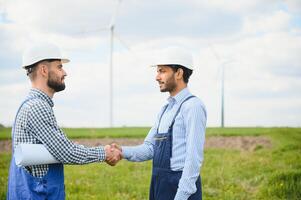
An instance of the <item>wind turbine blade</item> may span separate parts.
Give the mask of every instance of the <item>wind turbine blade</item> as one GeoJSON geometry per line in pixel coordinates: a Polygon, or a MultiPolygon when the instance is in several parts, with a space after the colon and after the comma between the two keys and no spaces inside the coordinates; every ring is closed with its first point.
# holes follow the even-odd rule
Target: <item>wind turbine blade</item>
{"type": "Polygon", "coordinates": [[[210,42],[209,45],[209,46],[214,55],[219,62],[222,63],[221,58],[217,52],[214,47],[210,42]]]}
{"type": "Polygon", "coordinates": [[[127,43],[123,40],[122,40],[120,36],[115,32],[114,35],[115,38],[119,40],[119,41],[127,50],[131,51],[130,46],[129,48],[129,44],[128,46],[127,43]]]}
{"type": "Polygon", "coordinates": [[[217,69],[216,74],[216,75],[215,79],[218,80],[219,80],[221,75],[222,69],[221,71],[222,66],[223,62],[222,64],[222,60],[221,58],[214,47],[211,42],[208,44],[208,45],[211,51],[218,62],[219,66],[217,69]]]}
{"type": "Polygon", "coordinates": [[[209,46],[211,50],[216,58],[220,63],[222,65],[226,65],[232,63],[236,61],[237,60],[232,58],[226,59],[221,59],[220,55],[218,53],[214,47],[210,42],[209,45],[209,46]]]}
{"type": "Polygon", "coordinates": [[[88,33],[98,32],[102,32],[110,30],[111,29],[107,28],[103,27],[104,28],[99,28],[91,30],[85,30],[73,33],[75,35],[84,35],[88,33]]]}
{"type": "Polygon", "coordinates": [[[140,58],[140,55],[137,54],[137,50],[136,52],[135,49],[129,45],[123,40],[122,40],[118,34],[117,35],[115,31],[114,33],[115,34],[114,36],[115,38],[119,40],[119,41],[129,52],[131,56],[137,60],[141,59],[140,58]]]}
{"type": "Polygon", "coordinates": [[[116,26],[115,25],[116,17],[118,13],[119,8],[121,3],[121,0],[117,0],[117,4],[115,8],[115,10],[113,14],[111,20],[109,28],[110,27],[116,26]]]}

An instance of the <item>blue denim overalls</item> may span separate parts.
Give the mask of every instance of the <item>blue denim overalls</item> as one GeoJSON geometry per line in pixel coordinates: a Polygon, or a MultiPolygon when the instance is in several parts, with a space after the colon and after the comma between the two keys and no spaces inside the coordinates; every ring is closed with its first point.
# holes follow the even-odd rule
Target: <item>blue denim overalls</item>
{"type": "Polygon", "coordinates": [[[48,171],[46,175],[40,178],[35,177],[30,174],[21,167],[19,167],[15,164],[14,153],[14,133],[17,117],[20,110],[24,103],[35,98],[29,98],[24,101],[19,108],[16,116],[12,131],[12,158],[10,166],[7,197],[7,200],[65,200],[64,181],[64,171],[63,164],[50,164],[48,171]]]}
{"type": "MultiPolygon", "coordinates": [[[[189,96],[181,103],[177,111],[169,128],[167,133],[159,133],[159,128],[162,117],[168,105],[166,105],[160,117],[157,130],[157,134],[155,136],[154,154],[153,161],[153,166],[150,193],[149,200],[173,200],[177,192],[179,181],[182,175],[182,171],[172,171],[170,165],[170,159],[172,156],[172,138],[173,126],[175,119],[179,112],[183,103],[194,96],[189,96]]],[[[199,176],[196,182],[197,191],[189,197],[189,200],[202,200],[201,180],[199,176]]]]}

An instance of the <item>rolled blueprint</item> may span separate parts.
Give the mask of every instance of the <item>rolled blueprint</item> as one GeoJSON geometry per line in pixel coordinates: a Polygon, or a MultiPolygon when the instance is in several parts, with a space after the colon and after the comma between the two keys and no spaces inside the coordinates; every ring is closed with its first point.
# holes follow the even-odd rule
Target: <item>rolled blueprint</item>
{"type": "Polygon", "coordinates": [[[17,166],[24,166],[35,165],[48,164],[59,163],[49,152],[44,146],[43,144],[19,144],[15,149],[14,155],[15,157],[15,161],[17,166]]]}

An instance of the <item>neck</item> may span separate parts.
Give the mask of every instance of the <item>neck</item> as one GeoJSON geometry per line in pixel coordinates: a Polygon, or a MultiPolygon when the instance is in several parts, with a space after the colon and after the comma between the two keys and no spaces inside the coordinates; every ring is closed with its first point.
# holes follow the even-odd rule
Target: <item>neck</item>
{"type": "Polygon", "coordinates": [[[170,97],[171,95],[172,97],[176,95],[185,88],[187,87],[187,84],[180,84],[182,85],[178,85],[174,90],[169,92],[170,93],[170,97]]]}
{"type": "Polygon", "coordinates": [[[37,89],[45,93],[51,98],[53,98],[53,96],[55,92],[54,90],[45,85],[41,85],[34,83],[32,83],[32,88],[37,89]]]}

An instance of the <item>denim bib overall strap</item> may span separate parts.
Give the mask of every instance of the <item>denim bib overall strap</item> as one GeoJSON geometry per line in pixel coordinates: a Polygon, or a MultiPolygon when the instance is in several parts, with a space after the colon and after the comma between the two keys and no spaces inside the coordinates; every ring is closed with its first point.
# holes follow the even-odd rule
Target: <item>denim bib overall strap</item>
{"type": "MultiPolygon", "coordinates": [[[[170,126],[167,133],[159,133],[159,128],[162,116],[166,110],[167,106],[164,108],[159,120],[157,131],[155,138],[153,165],[150,193],[149,200],[173,200],[177,192],[178,184],[182,174],[182,171],[172,171],[170,165],[170,159],[172,156],[172,135],[174,122],[176,117],[180,111],[182,104],[189,99],[195,96],[189,96],[181,103],[174,117],[170,126]]],[[[189,200],[200,200],[202,195],[201,193],[201,189],[200,176],[196,183],[197,188],[197,192],[190,196],[189,200]]]]}
{"type": "Polygon", "coordinates": [[[65,200],[64,181],[64,172],[63,165],[59,163],[60,164],[50,164],[47,174],[41,178],[35,177],[30,174],[21,167],[19,167],[15,164],[14,153],[14,137],[17,117],[20,110],[23,105],[30,100],[35,99],[35,97],[25,100],[18,109],[12,129],[12,159],[10,165],[8,185],[7,200],[65,200]]]}

